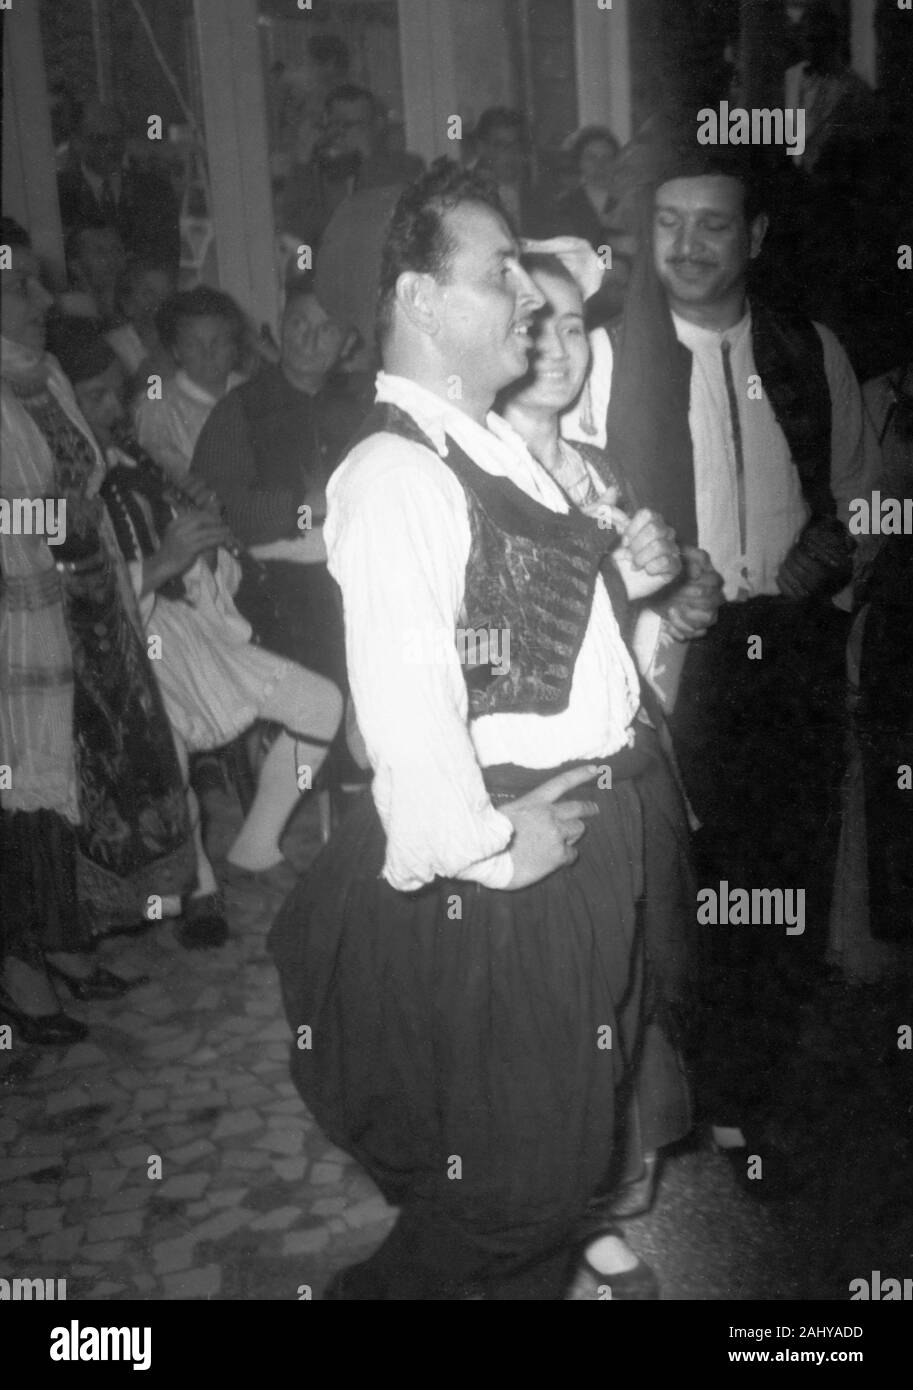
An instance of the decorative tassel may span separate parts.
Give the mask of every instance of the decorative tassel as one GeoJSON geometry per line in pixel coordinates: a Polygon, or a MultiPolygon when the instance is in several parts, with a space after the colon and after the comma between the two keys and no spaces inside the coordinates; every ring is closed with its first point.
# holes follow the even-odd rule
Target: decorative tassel
{"type": "Polygon", "coordinates": [[[594,437],[598,432],[593,413],[592,395],[590,378],[588,377],[581,399],[581,404],[579,414],[579,421],[581,432],[594,437]]]}

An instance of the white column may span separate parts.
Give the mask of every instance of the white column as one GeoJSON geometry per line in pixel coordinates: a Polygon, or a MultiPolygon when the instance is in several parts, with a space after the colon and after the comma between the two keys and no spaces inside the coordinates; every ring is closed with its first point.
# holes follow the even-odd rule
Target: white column
{"type": "Polygon", "coordinates": [[[34,248],[58,286],[63,286],[65,275],[62,234],[57,195],[55,162],[37,2],[17,5],[3,14],[3,63],[2,212],[16,219],[29,231],[34,248]]]}
{"type": "Polygon", "coordinates": [[[877,85],[877,49],[875,27],[875,16],[877,0],[851,0],[851,59],[853,69],[873,87],[877,85]]]}
{"type": "Polygon", "coordinates": [[[194,0],[207,151],[220,286],[238,300],[259,326],[267,322],[275,333],[278,325],[279,291],[276,272],[274,218],[269,172],[267,125],[257,23],[257,0],[194,0]]]}
{"type": "Polygon", "coordinates": [[[452,0],[399,0],[398,17],[404,102],[406,147],[429,161],[442,155],[457,159],[458,151],[447,135],[448,117],[458,112],[454,48],[450,14],[452,0]]]}
{"type": "Polygon", "coordinates": [[[576,61],[578,89],[578,117],[581,125],[592,123],[607,124],[623,143],[632,135],[632,120],[629,0],[595,0],[574,0],[576,61]]]}

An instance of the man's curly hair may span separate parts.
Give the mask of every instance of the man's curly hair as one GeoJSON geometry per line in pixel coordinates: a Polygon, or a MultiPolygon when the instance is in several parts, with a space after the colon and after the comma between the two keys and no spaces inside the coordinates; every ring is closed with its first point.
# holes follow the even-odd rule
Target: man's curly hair
{"type": "Polygon", "coordinates": [[[489,177],[446,160],[439,160],[421,177],[405,189],[395,207],[382,252],[376,318],[376,331],[379,344],[383,344],[391,329],[396,287],[399,276],[407,271],[429,274],[440,280],[446,277],[456,247],[453,235],[448,229],[443,214],[464,203],[481,203],[491,208],[511,227],[510,219],[501,202],[494,184],[489,177]]]}

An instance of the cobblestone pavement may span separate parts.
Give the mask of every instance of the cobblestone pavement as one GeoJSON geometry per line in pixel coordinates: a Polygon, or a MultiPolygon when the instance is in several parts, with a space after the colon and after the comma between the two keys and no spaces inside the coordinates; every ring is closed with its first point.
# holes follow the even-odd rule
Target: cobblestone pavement
{"type": "MultiPolygon", "coordinates": [[[[177,944],[171,926],[158,924],[140,937],[108,939],[101,948],[103,963],[126,974],[147,974],[150,982],[116,1002],[66,1006],[92,1026],[88,1040],[67,1049],[16,1046],[0,1055],[0,1277],[66,1278],[68,1299],[298,1299],[311,1290],[315,1299],[334,1270],[365,1256],[386,1234],[394,1214],[354,1162],[329,1144],[307,1114],[288,1074],[289,1033],[280,1005],[276,975],[263,943],[280,898],[261,888],[243,888],[228,894],[231,942],[221,951],[187,952],[177,944]]],[[[631,1242],[656,1270],[666,1299],[736,1300],[842,1296],[809,1287],[807,1234],[815,1242],[812,1206],[789,1219],[742,1196],[723,1157],[696,1150],[669,1161],[655,1211],[628,1226],[631,1242]]],[[[316,807],[305,803],[287,837],[286,852],[300,869],[318,848],[316,807]]],[[[223,849],[239,819],[236,806],[226,793],[211,792],[206,797],[213,851],[223,849]]],[[[597,1298],[584,1288],[577,1299],[597,1298]]],[[[836,1232],[843,1219],[830,1213],[836,1232]]]]}

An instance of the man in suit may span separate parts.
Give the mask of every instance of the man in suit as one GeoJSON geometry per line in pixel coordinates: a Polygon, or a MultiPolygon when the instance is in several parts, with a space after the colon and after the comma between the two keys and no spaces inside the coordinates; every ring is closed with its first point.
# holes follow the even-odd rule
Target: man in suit
{"type": "Polygon", "coordinates": [[[95,100],[86,103],[73,137],[71,163],[58,176],[58,192],[61,220],[66,233],[81,224],[105,223],[116,226],[128,255],[143,257],[176,269],[180,259],[179,203],[167,177],[148,167],[141,167],[127,160],[124,117],[117,107],[95,100]]]}
{"type": "Polygon", "coordinates": [[[404,186],[422,174],[423,165],[420,157],[406,152],[398,152],[387,148],[384,115],[379,103],[371,92],[353,84],[344,84],[332,90],[326,102],[324,128],[307,163],[295,163],[290,170],[279,215],[280,230],[316,250],[336,209],[347,199],[365,190],[404,186]]]}

